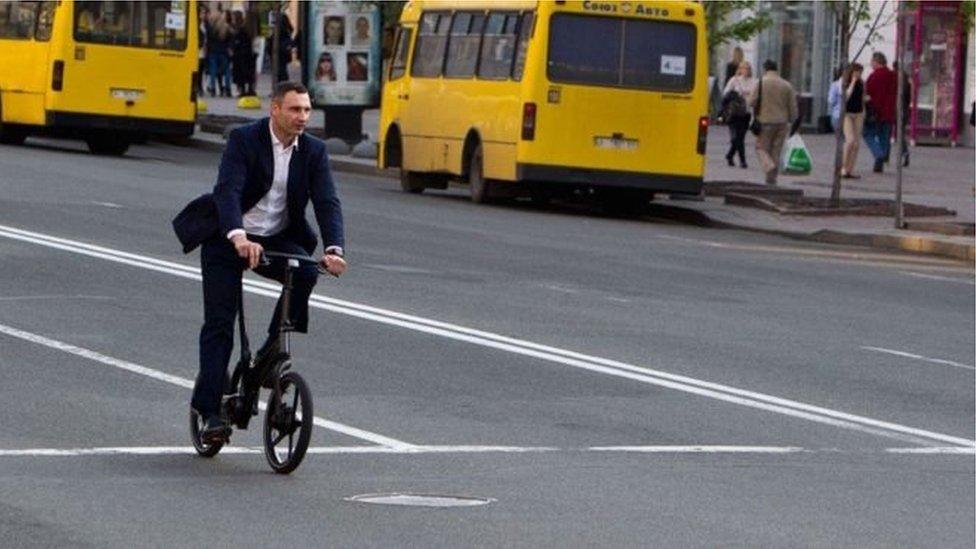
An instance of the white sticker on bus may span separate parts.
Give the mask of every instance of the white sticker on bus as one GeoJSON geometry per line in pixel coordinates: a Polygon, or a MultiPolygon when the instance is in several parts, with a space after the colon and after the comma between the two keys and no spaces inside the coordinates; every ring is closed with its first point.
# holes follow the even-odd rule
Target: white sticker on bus
{"type": "Polygon", "coordinates": [[[686,56],[661,55],[661,66],[660,73],[664,75],[669,75],[684,76],[686,73],[686,56]]]}
{"type": "Polygon", "coordinates": [[[186,17],[185,13],[177,12],[167,12],[165,20],[165,28],[172,30],[181,30],[185,28],[186,24],[186,17]]]}

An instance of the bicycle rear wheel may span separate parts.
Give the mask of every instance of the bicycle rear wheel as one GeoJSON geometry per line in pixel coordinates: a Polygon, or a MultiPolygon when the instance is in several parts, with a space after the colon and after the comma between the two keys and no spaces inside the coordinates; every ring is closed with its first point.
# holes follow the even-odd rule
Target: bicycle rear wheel
{"type": "Polygon", "coordinates": [[[265,455],[270,466],[278,474],[288,474],[296,469],[304,458],[310,440],[313,423],[313,406],[311,394],[307,384],[301,376],[294,372],[286,372],[279,380],[280,393],[273,390],[265,413],[264,432],[265,455]]]}
{"type": "Polygon", "coordinates": [[[219,443],[207,444],[203,442],[200,435],[204,425],[204,418],[191,408],[189,416],[191,440],[196,451],[200,456],[209,458],[215,456],[223,448],[223,443],[219,443]]]}

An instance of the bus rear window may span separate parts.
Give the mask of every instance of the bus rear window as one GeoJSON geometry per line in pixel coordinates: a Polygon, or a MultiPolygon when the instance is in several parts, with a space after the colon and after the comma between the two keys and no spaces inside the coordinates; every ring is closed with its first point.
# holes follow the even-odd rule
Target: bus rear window
{"type": "Polygon", "coordinates": [[[139,47],[180,51],[186,50],[187,41],[187,1],[114,2],[104,1],[76,1],[74,8],[74,38],[77,42],[139,47]]]}
{"type": "Polygon", "coordinates": [[[616,87],[639,88],[651,90],[685,92],[690,91],[694,84],[696,41],[696,31],[694,25],[662,21],[586,16],[567,14],[554,14],[550,25],[548,75],[550,81],[616,87]]]}

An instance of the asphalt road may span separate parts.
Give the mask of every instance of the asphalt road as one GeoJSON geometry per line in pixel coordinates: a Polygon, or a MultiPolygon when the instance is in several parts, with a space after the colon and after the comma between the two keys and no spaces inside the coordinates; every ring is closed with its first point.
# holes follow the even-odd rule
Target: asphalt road
{"type": "MultiPolygon", "coordinates": [[[[971,548],[974,536],[974,283],[972,266],[948,260],[799,242],[772,236],[708,229],[651,217],[633,220],[607,218],[585,205],[560,205],[542,210],[523,204],[478,207],[467,202],[464,189],[404,196],[392,180],[338,173],[351,269],[341,280],[321,279],[313,303],[311,334],[294,339],[296,367],[312,384],[317,416],[336,423],[313,432],[312,453],[290,478],[273,475],[260,455],[259,421],[213,461],[192,456],[186,426],[189,385],[196,374],[197,338],[202,313],[197,254],[182,255],[168,222],[185,202],[212,186],[219,154],[164,145],[134,146],[125,158],[94,158],[79,142],[30,140],[25,147],[0,147],[0,511],[3,546],[545,546],[922,546],[971,548]],[[461,508],[385,506],[346,501],[349,496],[371,493],[440,494],[490,498],[488,505],[461,508]]],[[[251,334],[261,334],[274,302],[260,286],[248,284],[247,306],[251,334]]]]}

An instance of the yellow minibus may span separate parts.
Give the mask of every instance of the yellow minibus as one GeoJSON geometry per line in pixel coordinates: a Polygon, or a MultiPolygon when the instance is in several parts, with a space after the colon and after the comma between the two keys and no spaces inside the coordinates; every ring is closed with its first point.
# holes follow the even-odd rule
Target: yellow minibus
{"type": "Polygon", "coordinates": [[[44,1],[0,0],[0,143],[19,144],[31,133],[84,138],[93,154],[122,155],[131,143],[150,135],[191,136],[196,119],[196,98],[193,83],[198,64],[196,1],[44,1]]]}
{"type": "Polygon", "coordinates": [[[470,1],[414,0],[404,5],[382,95],[378,166],[400,168],[402,190],[418,194],[426,188],[446,188],[450,180],[468,181],[472,200],[481,203],[494,197],[528,195],[544,199],[559,191],[586,189],[617,205],[641,203],[656,192],[698,194],[702,187],[707,129],[707,50],[703,7],[695,2],[649,1],[470,1]]]}

